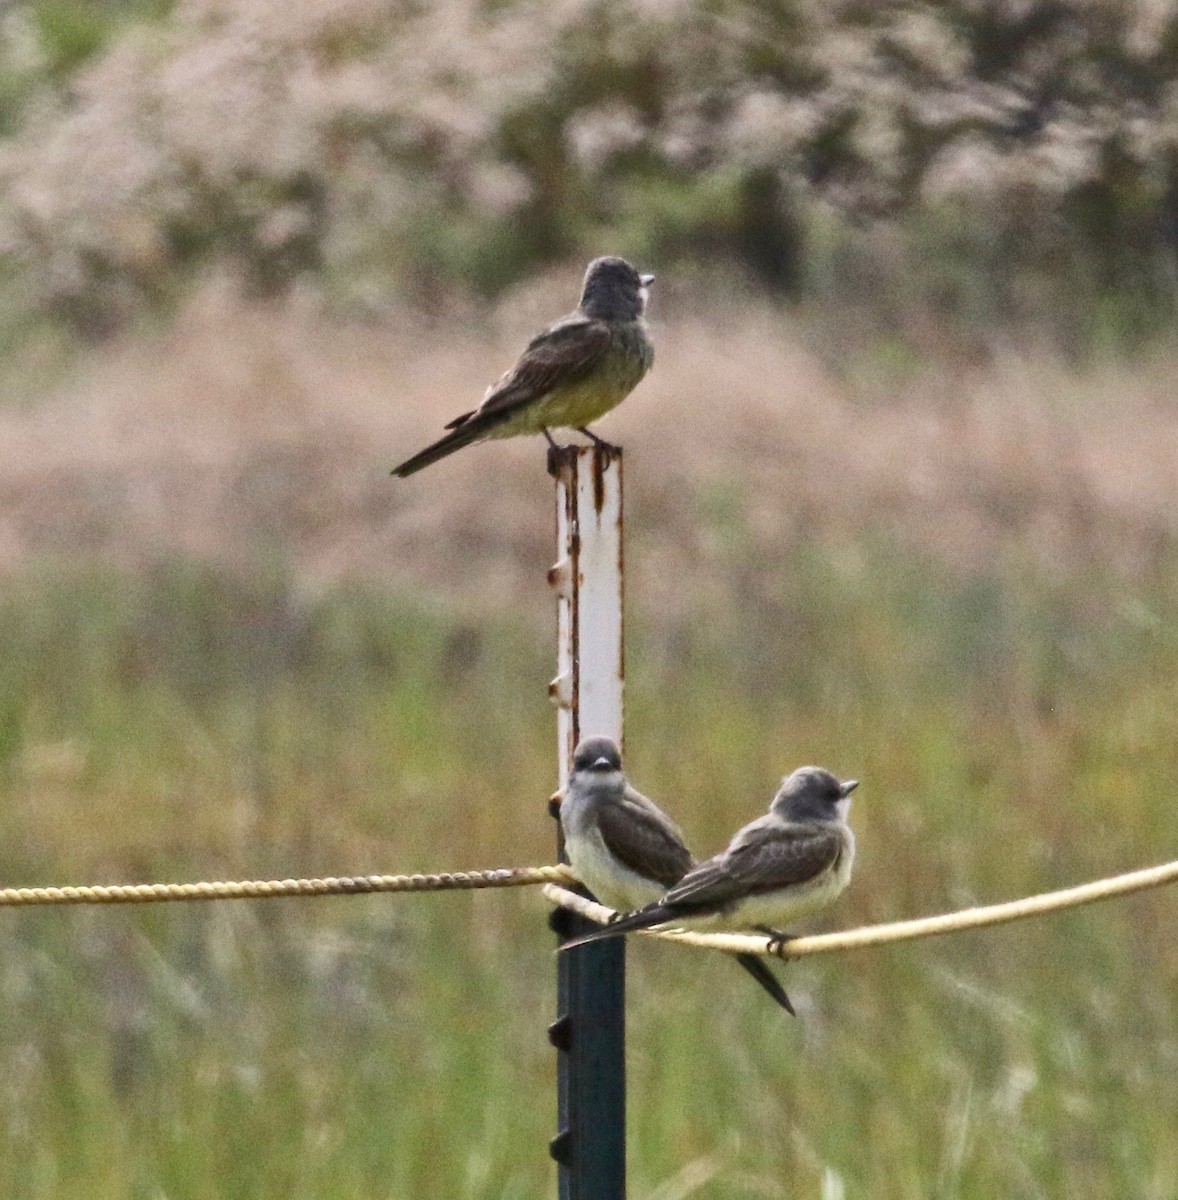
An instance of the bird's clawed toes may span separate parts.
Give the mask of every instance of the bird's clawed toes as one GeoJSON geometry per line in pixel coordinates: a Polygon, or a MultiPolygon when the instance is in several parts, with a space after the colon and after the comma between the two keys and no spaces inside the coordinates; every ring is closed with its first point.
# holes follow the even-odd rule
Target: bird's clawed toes
{"type": "Polygon", "coordinates": [[[614,454],[620,453],[620,447],[603,439],[586,427],[576,427],[577,432],[581,433],[590,439],[596,446],[614,454]]]}
{"type": "Polygon", "coordinates": [[[790,941],[795,939],[796,935],[783,932],[767,926],[757,926],[758,931],[766,934],[769,938],[767,950],[771,953],[781,957],[786,944],[790,941]]]}

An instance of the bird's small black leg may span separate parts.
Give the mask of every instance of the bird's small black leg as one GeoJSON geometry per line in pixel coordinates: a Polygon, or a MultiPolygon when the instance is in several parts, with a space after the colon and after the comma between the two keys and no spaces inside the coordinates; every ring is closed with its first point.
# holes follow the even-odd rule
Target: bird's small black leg
{"type": "Polygon", "coordinates": [[[610,452],[617,453],[621,448],[601,438],[586,427],[576,427],[577,431],[589,438],[595,445],[610,452]]]}
{"type": "Polygon", "coordinates": [[[547,472],[555,479],[559,479],[561,472],[559,456],[560,448],[546,426],[542,431],[549,447],[546,452],[547,466],[547,472]]]}

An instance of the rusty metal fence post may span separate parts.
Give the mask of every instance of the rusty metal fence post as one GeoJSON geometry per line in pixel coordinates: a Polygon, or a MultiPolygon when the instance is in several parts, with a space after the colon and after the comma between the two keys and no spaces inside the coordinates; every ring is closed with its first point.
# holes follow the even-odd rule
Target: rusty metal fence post
{"type": "MultiPolygon", "coordinates": [[[[557,483],[557,560],[548,577],[558,596],[558,673],[549,690],[558,709],[559,782],[566,785],[575,745],[582,736],[606,735],[623,742],[623,520],[621,451],[599,446],[569,446],[550,451],[549,468],[557,483]]],[[[559,1200],[625,1200],[625,940],[621,938],[585,946],[558,956],[558,1011],[548,1036],[558,1051],[558,1129],[550,1151],[559,1165],[559,1200]]],[[[562,942],[595,926],[565,909],[555,909],[550,923],[562,942]]],[[[558,833],[560,861],[566,861],[562,839],[558,833]]]]}

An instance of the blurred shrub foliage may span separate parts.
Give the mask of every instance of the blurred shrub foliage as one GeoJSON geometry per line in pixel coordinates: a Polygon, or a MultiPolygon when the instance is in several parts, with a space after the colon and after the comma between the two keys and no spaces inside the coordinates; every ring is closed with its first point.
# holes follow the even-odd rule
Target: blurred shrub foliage
{"type": "Polygon", "coordinates": [[[51,313],[96,336],[170,297],[197,268],[228,265],[252,292],[270,296],[303,282],[339,304],[371,309],[400,294],[437,306],[457,290],[492,295],[541,263],[614,248],[684,275],[707,271],[751,279],[777,294],[886,303],[898,288],[944,316],[994,326],[1071,320],[1078,298],[1100,297],[1118,330],[1131,333],[1172,317],[1178,226],[1178,6],[1170,0],[950,0],[926,4],[885,0],[300,0],[130,0],[104,4],[16,0],[0,16],[0,247],[25,308],[51,313]]]}

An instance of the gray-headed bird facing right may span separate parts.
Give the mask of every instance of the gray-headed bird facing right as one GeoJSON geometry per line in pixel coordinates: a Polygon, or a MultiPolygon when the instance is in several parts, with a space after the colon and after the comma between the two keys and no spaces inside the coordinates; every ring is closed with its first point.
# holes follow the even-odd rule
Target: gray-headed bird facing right
{"type": "MultiPolygon", "coordinates": [[[[679,829],[659,807],[629,784],[622,770],[619,747],[611,738],[591,737],[580,741],[574,752],[573,768],[560,802],[560,817],[568,858],[581,882],[604,904],[622,913],[657,900],[689,872],[694,862],[679,829]]],[[[756,955],[742,954],[735,957],[780,1006],[793,1013],[789,998],[767,965],[756,955]]]]}
{"type": "Polygon", "coordinates": [[[513,368],[490,387],[480,406],[455,418],[445,426],[449,432],[395,468],[392,473],[404,478],[468,445],[485,439],[542,433],[553,447],[550,428],[573,428],[605,446],[587,427],[619,404],[642,379],[653,363],[653,351],[643,318],[648,289],[655,276],[638,272],[629,262],[613,255],[594,259],[587,268],[578,307],[532,339],[513,368]]]}
{"type": "Polygon", "coordinates": [[[786,778],[772,801],[769,813],[740,829],[724,852],[696,865],[658,899],[589,934],[565,944],[563,950],[633,931],[664,925],[691,929],[762,930],[780,944],[789,939],[782,926],[830,904],[849,885],[856,846],[847,820],[851,793],[859,783],[855,780],[841,782],[826,769],[803,766],[786,778]]]}

